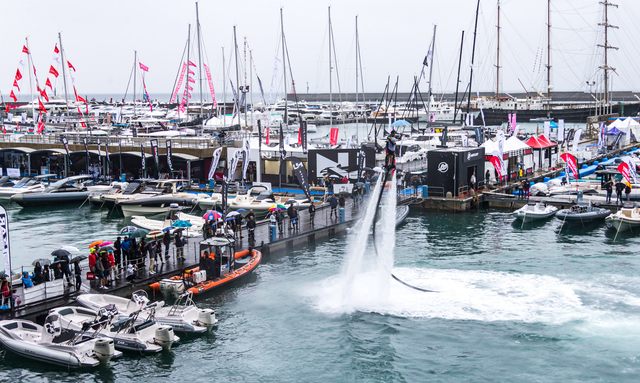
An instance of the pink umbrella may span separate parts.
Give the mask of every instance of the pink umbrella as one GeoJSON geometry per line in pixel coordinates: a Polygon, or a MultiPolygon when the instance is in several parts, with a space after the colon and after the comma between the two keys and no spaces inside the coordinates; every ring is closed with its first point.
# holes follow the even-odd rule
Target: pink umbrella
{"type": "Polygon", "coordinates": [[[214,210],[209,210],[201,217],[207,221],[217,220],[221,218],[222,218],[222,214],[214,210]]]}

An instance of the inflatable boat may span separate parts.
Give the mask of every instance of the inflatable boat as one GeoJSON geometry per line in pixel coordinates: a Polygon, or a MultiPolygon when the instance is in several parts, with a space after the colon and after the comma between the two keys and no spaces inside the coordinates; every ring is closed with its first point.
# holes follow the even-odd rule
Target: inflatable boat
{"type": "Polygon", "coordinates": [[[522,220],[524,223],[547,219],[553,216],[558,210],[555,206],[547,205],[541,202],[533,204],[528,204],[519,209],[513,212],[513,214],[517,220],[522,220]]]}
{"type": "Polygon", "coordinates": [[[567,209],[561,209],[556,214],[556,218],[568,223],[573,222],[587,223],[597,221],[601,221],[611,214],[609,210],[605,208],[595,207],[594,206],[581,204],[582,205],[575,205],[567,209]]]}
{"type": "MultiPolygon", "coordinates": [[[[209,262],[209,266],[197,267],[186,269],[181,275],[166,279],[153,283],[149,287],[155,291],[160,292],[165,296],[178,296],[186,292],[193,294],[194,296],[203,294],[211,291],[217,288],[227,285],[248,275],[255,270],[261,261],[262,255],[260,251],[253,249],[246,249],[234,253],[233,256],[225,256],[223,252],[216,251],[217,256],[209,262]]],[[[205,243],[211,240],[217,240],[216,237],[203,241],[205,243]]],[[[201,246],[201,257],[203,251],[201,246]]],[[[211,254],[211,250],[206,253],[211,254]]]]}

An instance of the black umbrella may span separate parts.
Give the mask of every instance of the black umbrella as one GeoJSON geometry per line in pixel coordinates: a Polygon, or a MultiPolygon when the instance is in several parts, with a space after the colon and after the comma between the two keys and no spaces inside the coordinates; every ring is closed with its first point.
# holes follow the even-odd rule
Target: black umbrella
{"type": "Polygon", "coordinates": [[[42,258],[38,259],[37,259],[32,262],[32,266],[36,266],[36,262],[37,264],[39,262],[41,266],[48,265],[51,263],[51,260],[42,258]]]}
{"type": "Polygon", "coordinates": [[[71,254],[69,251],[62,249],[57,249],[59,250],[55,250],[50,254],[58,260],[69,261],[71,254]]]}
{"type": "Polygon", "coordinates": [[[88,258],[88,256],[84,255],[80,255],[73,257],[70,261],[71,263],[80,262],[88,258]]]}
{"type": "Polygon", "coordinates": [[[51,268],[55,267],[58,264],[64,264],[69,262],[66,260],[62,260],[58,259],[58,260],[53,261],[50,265],[51,268]]]}

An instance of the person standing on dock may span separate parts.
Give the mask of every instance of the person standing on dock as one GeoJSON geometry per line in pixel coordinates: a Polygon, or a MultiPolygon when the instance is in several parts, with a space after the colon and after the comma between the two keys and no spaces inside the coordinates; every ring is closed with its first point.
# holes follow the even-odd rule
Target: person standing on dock
{"type": "Polygon", "coordinates": [[[175,245],[176,249],[176,256],[178,261],[180,262],[184,262],[185,258],[184,257],[184,242],[182,237],[182,233],[179,229],[176,233],[174,240],[175,245]]]}
{"type": "Polygon", "coordinates": [[[81,287],[82,282],[81,275],[82,271],[78,260],[77,262],[74,262],[74,270],[75,284],[75,288],[76,292],[79,292],[81,287]]]}
{"type": "Polygon", "coordinates": [[[311,201],[308,209],[309,213],[309,217],[311,225],[314,226],[314,220],[316,208],[313,202],[314,201],[311,201]]]}
{"type": "Polygon", "coordinates": [[[122,241],[120,236],[119,235],[113,245],[114,249],[114,254],[117,268],[120,269],[122,268],[121,258],[122,252],[121,245],[122,241]]]}
{"type": "Polygon", "coordinates": [[[255,215],[248,215],[247,217],[247,221],[246,225],[248,233],[248,240],[250,244],[254,242],[255,242],[255,230],[256,226],[255,215]]]}
{"type": "Polygon", "coordinates": [[[630,201],[631,185],[627,183],[625,186],[625,189],[624,189],[626,201],[628,202],[630,201]]]}
{"type": "Polygon", "coordinates": [[[618,204],[622,205],[623,203],[622,193],[623,193],[625,186],[620,180],[618,181],[617,181],[615,185],[616,193],[616,204],[618,204]]]}
{"type": "Polygon", "coordinates": [[[397,139],[396,136],[396,131],[392,130],[389,134],[386,140],[385,149],[385,170],[390,171],[391,169],[395,169],[396,163],[395,156],[397,139]]]}
{"type": "Polygon", "coordinates": [[[490,182],[490,170],[487,169],[485,173],[485,188],[489,186],[490,182]]]}
{"type": "Polygon", "coordinates": [[[335,216],[336,220],[338,217],[337,210],[338,202],[337,198],[332,194],[328,201],[331,209],[330,214],[330,218],[333,218],[335,214],[335,216]]]}
{"type": "Polygon", "coordinates": [[[613,188],[613,183],[611,179],[609,179],[604,183],[603,187],[606,191],[606,203],[611,203],[611,200],[613,188]]]}
{"type": "Polygon", "coordinates": [[[164,257],[166,263],[169,259],[169,249],[171,242],[171,237],[168,231],[166,231],[163,236],[162,240],[164,247],[164,257]]]}

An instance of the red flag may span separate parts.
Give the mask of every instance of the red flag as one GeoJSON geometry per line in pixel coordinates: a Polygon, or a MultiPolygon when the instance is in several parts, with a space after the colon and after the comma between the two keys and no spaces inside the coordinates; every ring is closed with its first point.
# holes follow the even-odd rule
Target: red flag
{"type": "Polygon", "coordinates": [[[296,141],[298,141],[298,145],[302,145],[302,126],[300,126],[298,130],[298,137],[297,135],[298,140],[296,141]]]}
{"type": "Polygon", "coordinates": [[[49,78],[47,78],[45,83],[45,87],[46,86],[50,87],[51,91],[52,89],[53,91],[52,86],[51,82],[49,78]]]}
{"type": "Polygon", "coordinates": [[[22,79],[22,75],[19,69],[17,69],[15,77],[15,80],[18,81],[22,79]]]}
{"type": "Polygon", "coordinates": [[[76,72],[76,68],[72,65],[70,61],[67,60],[67,64],[69,69],[74,70],[72,71],[76,72]]]}
{"type": "Polygon", "coordinates": [[[490,157],[489,155],[489,160],[494,167],[497,173],[499,180],[501,181],[503,176],[502,171],[502,163],[501,159],[498,156],[492,155],[490,157]]]}
{"type": "Polygon", "coordinates": [[[13,85],[15,87],[19,90],[17,91],[20,91],[20,88],[17,81],[18,80],[14,80],[13,85]]]}
{"type": "Polygon", "coordinates": [[[265,130],[265,144],[268,145],[270,144],[270,129],[268,126],[265,130]]]}
{"type": "Polygon", "coordinates": [[[37,126],[37,132],[38,134],[42,134],[44,131],[45,129],[45,125],[42,116],[41,116],[37,126]]]}
{"type": "Polygon", "coordinates": [[[54,52],[55,54],[59,54],[60,52],[57,46],[57,43],[54,48],[54,52]]]}
{"type": "Polygon", "coordinates": [[[22,52],[23,53],[29,54],[30,53],[28,47],[27,49],[26,45],[23,45],[22,52]]]}
{"type": "Polygon", "coordinates": [[[140,62],[139,61],[139,66],[142,71],[147,72],[148,72],[149,68],[149,67],[140,62]]]}
{"type": "MultiPolygon", "coordinates": [[[[561,159],[566,162],[568,168],[572,174],[575,180],[579,178],[579,174],[577,164],[577,160],[575,156],[570,153],[566,152],[568,153],[562,153],[560,156],[561,159]]],[[[568,178],[568,173],[567,176],[568,178]]]]}
{"type": "Polygon", "coordinates": [[[76,95],[76,101],[81,102],[87,104],[87,100],[81,96],[80,95],[76,95]]]}
{"type": "Polygon", "coordinates": [[[625,162],[623,161],[618,165],[617,170],[620,172],[627,182],[627,183],[631,184],[631,171],[629,165],[625,162]]]}
{"type": "Polygon", "coordinates": [[[44,105],[40,99],[38,99],[39,105],[39,106],[38,110],[43,113],[47,113],[47,111],[44,105]]]}
{"type": "Polygon", "coordinates": [[[189,59],[188,64],[189,66],[193,66],[196,67],[197,65],[191,61],[189,59]]]}
{"type": "Polygon", "coordinates": [[[337,127],[332,127],[330,130],[330,140],[329,142],[331,146],[337,145],[338,139],[339,131],[337,127]]]}
{"type": "Polygon", "coordinates": [[[40,91],[40,95],[48,102],[49,102],[49,98],[46,92],[46,87],[45,89],[41,89],[40,91]]]}
{"type": "Polygon", "coordinates": [[[13,99],[15,103],[16,101],[17,103],[17,98],[13,90],[11,90],[9,97],[13,99]]]}
{"type": "Polygon", "coordinates": [[[59,75],[58,71],[56,69],[53,65],[51,65],[49,71],[49,73],[53,75],[53,76],[57,78],[59,75]]]}

